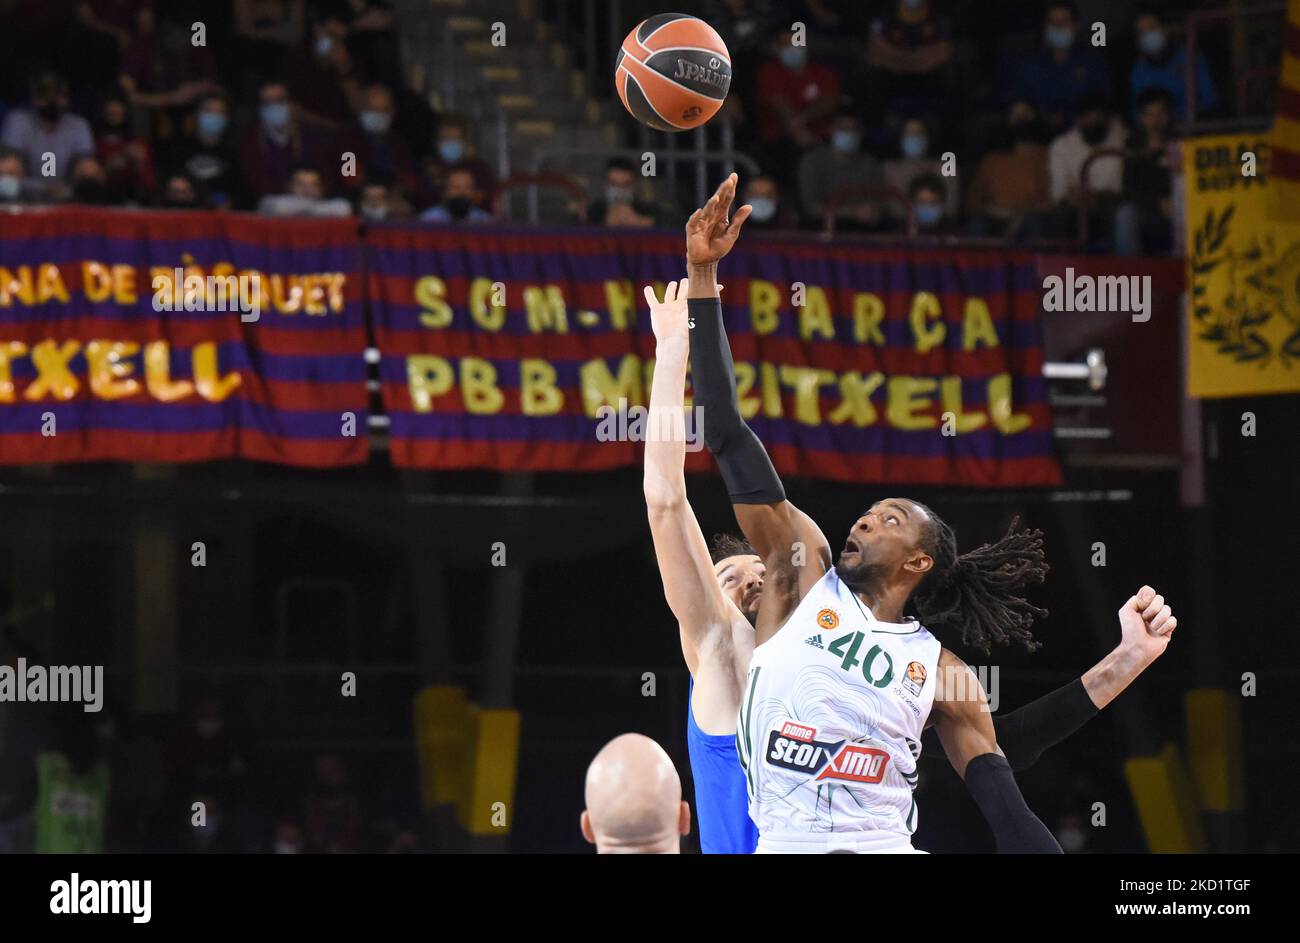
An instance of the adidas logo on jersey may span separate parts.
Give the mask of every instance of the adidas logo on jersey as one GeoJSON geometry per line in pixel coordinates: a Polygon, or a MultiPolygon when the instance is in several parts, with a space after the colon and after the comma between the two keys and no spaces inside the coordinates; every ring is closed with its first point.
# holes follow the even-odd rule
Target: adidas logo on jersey
{"type": "Polygon", "coordinates": [[[817,636],[813,636],[805,640],[805,644],[824,650],[824,646],[819,637],[817,636]]]}

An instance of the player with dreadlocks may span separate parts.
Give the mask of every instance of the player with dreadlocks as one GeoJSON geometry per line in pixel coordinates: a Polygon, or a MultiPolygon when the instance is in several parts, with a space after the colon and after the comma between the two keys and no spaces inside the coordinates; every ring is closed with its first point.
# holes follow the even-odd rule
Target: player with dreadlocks
{"type": "MultiPolygon", "coordinates": [[[[854,522],[837,560],[819,526],[789,502],[764,448],[740,416],[717,288],[717,262],[733,246],[749,206],[727,219],[737,182],[733,174],[687,223],[688,303],[692,323],[690,356],[696,405],[703,416],[705,442],[718,462],[742,531],[764,566],[764,586],[755,626],[754,648],[739,712],[736,742],[761,852],[909,852],[918,817],[913,799],[922,731],[933,723],[948,758],[985,815],[1001,851],[1060,853],[1059,845],[1025,803],[997,740],[985,693],[972,671],[931,633],[932,629],[951,634],[977,649],[1014,641],[1033,649],[1032,623],[1047,614],[1023,595],[1047,573],[1040,532],[1010,530],[999,541],[962,554],[950,527],[929,508],[908,498],[888,498],[874,504],[854,522]]],[[[1176,622],[1162,598],[1145,587],[1120,609],[1121,626],[1138,622],[1166,644],[1176,622]]]]}

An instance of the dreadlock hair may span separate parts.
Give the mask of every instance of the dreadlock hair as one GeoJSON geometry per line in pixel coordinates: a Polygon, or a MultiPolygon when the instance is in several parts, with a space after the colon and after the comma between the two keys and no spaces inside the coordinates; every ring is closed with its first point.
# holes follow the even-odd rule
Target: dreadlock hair
{"type": "Polygon", "coordinates": [[[710,552],[711,562],[715,564],[721,560],[729,557],[741,555],[756,555],[756,551],[747,540],[727,533],[719,533],[714,536],[710,552]]]}
{"type": "Polygon", "coordinates": [[[1018,516],[1001,539],[959,556],[953,529],[926,507],[931,522],[921,547],[935,562],[913,593],[910,601],[926,628],[946,627],[959,633],[963,643],[989,653],[992,643],[1007,644],[1016,641],[1032,652],[1040,647],[1029,630],[1035,621],[1048,615],[1047,610],[1034,605],[1021,595],[1025,587],[1042,582],[1049,569],[1043,550],[1042,532],[1036,529],[1017,531],[1018,516]]]}

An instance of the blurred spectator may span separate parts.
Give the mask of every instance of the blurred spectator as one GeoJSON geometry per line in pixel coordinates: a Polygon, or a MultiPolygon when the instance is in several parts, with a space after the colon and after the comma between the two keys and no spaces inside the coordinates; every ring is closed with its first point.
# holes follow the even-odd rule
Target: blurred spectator
{"type": "Polygon", "coordinates": [[[171,140],[162,155],[162,163],[170,170],[183,171],[199,186],[206,201],[217,207],[252,208],[242,188],[237,166],[237,151],[230,127],[230,105],[223,94],[209,94],[200,101],[181,135],[171,140]]]}
{"type": "Polygon", "coordinates": [[[245,68],[252,70],[254,80],[259,86],[269,76],[279,76],[281,63],[288,49],[296,46],[304,34],[305,0],[235,0],[234,11],[236,36],[242,48],[241,60],[245,68]]]}
{"type": "Polygon", "coordinates": [[[71,201],[78,204],[97,206],[112,205],[121,202],[122,196],[109,186],[107,173],[97,158],[92,154],[78,156],[74,161],[70,177],[71,193],[71,201]]]}
{"type": "Polygon", "coordinates": [[[307,849],[316,852],[350,852],[355,850],[361,826],[361,817],[359,803],[350,789],[348,771],[341,758],[331,753],[316,757],[313,780],[306,799],[304,817],[307,849]]]}
{"type": "Polygon", "coordinates": [[[761,174],[748,179],[745,185],[741,202],[751,204],[752,214],[746,224],[746,229],[771,230],[789,230],[798,228],[799,220],[797,212],[788,202],[782,198],[776,180],[770,176],[761,174]]]}
{"type": "Polygon", "coordinates": [[[272,854],[298,854],[304,852],[305,838],[304,833],[301,825],[294,821],[280,820],[274,826],[272,837],[272,854]]]}
{"type": "Polygon", "coordinates": [[[352,205],[344,198],[326,198],[324,184],[321,174],[314,166],[300,165],[292,171],[288,193],[264,196],[257,207],[260,213],[273,216],[343,217],[352,215],[352,205]]]}
{"type": "Polygon", "coordinates": [[[45,73],[34,80],[31,86],[31,102],[29,108],[14,109],[7,114],[0,132],[0,143],[18,150],[22,155],[31,175],[62,180],[68,177],[73,159],[77,154],[95,153],[95,142],[89,123],[82,117],[68,111],[69,91],[66,80],[56,73],[45,73]],[[53,161],[46,160],[47,154],[52,155],[53,161]]]}
{"type": "Polygon", "coordinates": [[[76,61],[68,63],[74,70],[73,78],[75,83],[98,87],[110,84],[118,75],[122,51],[131,44],[138,0],[77,0],[72,6],[71,22],[66,24],[68,46],[77,50],[76,61]]]}
{"type": "Polygon", "coordinates": [[[170,173],[164,180],[160,202],[163,207],[169,209],[193,210],[209,208],[200,194],[199,186],[186,172],[170,173]]]}
{"type": "Polygon", "coordinates": [[[944,178],[937,174],[922,174],[910,183],[907,194],[911,202],[918,235],[933,235],[950,234],[956,231],[956,222],[948,213],[946,209],[948,204],[947,185],[944,178]]]}
{"type": "Polygon", "coordinates": [[[135,106],[159,108],[187,107],[198,97],[218,89],[216,64],[207,46],[195,46],[192,41],[191,23],[182,10],[167,10],[157,16],[152,6],[142,5],[137,9],[135,31],[130,43],[123,51],[119,83],[135,106]]]}
{"type": "Polygon", "coordinates": [[[248,769],[245,746],[227,727],[224,706],[217,698],[209,696],[196,702],[184,727],[174,737],[168,754],[172,762],[171,783],[172,794],[179,802],[200,792],[225,799],[241,791],[248,769]]]}
{"type": "Polygon", "coordinates": [[[104,851],[111,782],[111,774],[98,737],[95,720],[78,704],[61,704],[55,720],[53,748],[36,756],[37,790],[35,810],[35,851],[39,854],[98,854],[104,851]]]}
{"type": "MultiPolygon", "coordinates": [[[[1048,161],[1052,199],[1058,210],[1048,227],[1050,235],[1060,235],[1072,231],[1077,208],[1084,203],[1082,171],[1093,151],[1104,149],[1123,149],[1126,133],[1123,124],[1113,116],[1104,98],[1096,95],[1082,103],[1073,128],[1057,137],[1049,146],[1048,161]]],[[[1096,223],[1110,232],[1115,207],[1122,187],[1123,159],[1117,156],[1106,156],[1093,161],[1089,170],[1087,186],[1090,225],[1096,223]]]]}
{"type": "Polygon", "coordinates": [[[436,205],[424,211],[419,217],[422,221],[441,223],[466,222],[485,222],[493,220],[491,214],[482,208],[483,193],[479,190],[473,171],[468,167],[452,167],[448,173],[441,201],[436,205]]]}
{"type": "MultiPolygon", "coordinates": [[[[925,174],[942,175],[942,163],[934,153],[930,128],[921,117],[911,117],[903,123],[898,141],[898,156],[883,163],[883,184],[899,192],[905,193],[914,179],[925,174]]],[[[951,218],[956,218],[960,210],[958,186],[948,187],[948,202],[945,208],[946,214],[951,218]]],[[[895,202],[889,202],[886,207],[887,215],[894,220],[905,219],[906,208],[895,202]]]]}
{"type": "Polygon", "coordinates": [[[987,154],[981,161],[967,193],[966,209],[971,233],[978,236],[1011,235],[1037,236],[1036,215],[1050,210],[1052,206],[1047,153],[1042,122],[1032,104],[1027,101],[1016,101],[1009,109],[1001,146],[987,154]]]}
{"type": "Polygon", "coordinates": [[[341,125],[348,122],[362,102],[362,78],[352,60],[347,43],[347,24],[340,18],[328,13],[315,23],[308,37],[288,54],[284,62],[283,71],[290,95],[308,115],[328,124],[341,125]]]}
{"type": "MultiPolygon", "coordinates": [[[[879,188],[884,184],[881,165],[874,157],[861,150],[862,123],[853,113],[843,112],[835,117],[831,127],[829,143],[805,154],[799,164],[798,175],[802,214],[808,221],[820,223],[837,192],[850,187],[879,188]]],[[[879,197],[860,195],[849,199],[837,212],[837,219],[850,221],[848,229],[875,226],[880,220],[879,197]]]]}
{"type": "MultiPolygon", "coordinates": [[[[1129,75],[1129,90],[1135,115],[1140,108],[1140,97],[1149,89],[1162,89],[1171,96],[1174,118],[1181,123],[1186,117],[1187,71],[1187,49],[1183,43],[1170,35],[1170,29],[1155,7],[1147,6],[1136,16],[1135,27],[1138,54],[1129,75]]],[[[1195,81],[1198,117],[1205,118],[1218,104],[1217,89],[1207,61],[1203,55],[1198,52],[1195,70],[1195,81]]]]}
{"type": "Polygon", "coordinates": [[[241,837],[242,824],[237,817],[232,816],[223,801],[215,795],[204,793],[197,793],[189,797],[184,809],[187,816],[184,829],[178,835],[176,851],[183,853],[212,854],[229,854],[249,851],[241,837]],[[195,807],[201,805],[201,818],[195,807]]]}
{"type": "Polygon", "coordinates": [[[636,171],[636,165],[628,159],[615,157],[609,160],[606,166],[603,189],[600,197],[588,205],[588,222],[599,225],[639,228],[653,227],[656,220],[656,209],[654,205],[638,199],[636,190],[639,177],[636,171]]]}
{"type": "Polygon", "coordinates": [[[144,203],[147,194],[152,193],[156,183],[150,142],[147,137],[136,134],[126,99],[119,95],[112,95],[105,100],[98,129],[96,154],[105,171],[107,185],[113,196],[113,202],[144,203]]]}
{"type": "Polygon", "coordinates": [[[422,183],[414,156],[404,141],[394,130],[394,97],[389,88],[381,83],[372,83],[366,87],[364,99],[352,135],[363,177],[378,174],[396,180],[401,189],[413,194],[417,194],[422,183]]]}
{"type": "Polygon", "coordinates": [[[401,58],[394,25],[394,19],[389,0],[346,0],[346,4],[335,7],[346,18],[350,44],[364,73],[390,86],[398,86],[403,80],[400,67],[401,58]]]}
{"type": "Polygon", "coordinates": [[[944,70],[954,56],[950,24],[938,13],[932,0],[895,0],[888,10],[871,22],[865,60],[873,71],[871,85],[873,94],[879,103],[898,110],[934,112],[944,108],[944,70]]]}
{"type": "Polygon", "coordinates": [[[1122,184],[1123,202],[1115,212],[1115,253],[1122,255],[1135,255],[1169,251],[1172,243],[1172,184],[1169,154],[1173,99],[1163,88],[1150,88],[1139,97],[1138,126],[1127,142],[1127,148],[1140,154],[1125,157],[1122,184]]]}
{"type": "Polygon", "coordinates": [[[1065,128],[1074,117],[1082,101],[1087,97],[1106,93],[1108,89],[1107,65],[1103,54],[1091,45],[1089,33],[1080,30],[1077,6],[1070,0],[1053,0],[1045,10],[1042,48],[1011,64],[1001,81],[1004,102],[1027,100],[1039,110],[1049,131],[1054,134],[1065,128]]]}
{"type": "Polygon", "coordinates": [[[757,96],[760,103],[758,138],[769,149],[768,160],[771,172],[783,183],[792,183],[798,163],[798,153],[817,147],[824,142],[841,99],[841,83],[835,71],[819,63],[809,62],[808,46],[792,45],[790,33],[780,31],[771,42],[771,57],[760,67],[757,79],[757,96]]]}
{"type": "Polygon", "coordinates": [[[412,207],[395,188],[391,179],[379,174],[365,180],[361,187],[357,201],[357,214],[361,219],[371,222],[409,218],[412,213],[412,207]]]}
{"type": "Polygon", "coordinates": [[[484,195],[490,195],[495,187],[495,176],[487,163],[474,155],[467,120],[459,114],[447,114],[440,117],[435,144],[436,154],[427,159],[425,165],[426,184],[430,197],[437,198],[446,186],[448,170],[453,167],[468,169],[474,174],[476,188],[484,195]]]}
{"type": "Polygon", "coordinates": [[[272,80],[263,84],[259,93],[258,121],[245,135],[241,143],[240,156],[244,188],[252,199],[269,194],[283,193],[287,190],[293,169],[304,163],[319,167],[327,167],[327,161],[337,167],[337,154],[331,155],[327,139],[321,132],[298,121],[286,86],[281,82],[272,80]]]}
{"type": "Polygon", "coordinates": [[[47,202],[48,198],[45,188],[40,183],[27,177],[23,154],[17,150],[0,144],[0,205],[11,204],[37,204],[47,202]]]}

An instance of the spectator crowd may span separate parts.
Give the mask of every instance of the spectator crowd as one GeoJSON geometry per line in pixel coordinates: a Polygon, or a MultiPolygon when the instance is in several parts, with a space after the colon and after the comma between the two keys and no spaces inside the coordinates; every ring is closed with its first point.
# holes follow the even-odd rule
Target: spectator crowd
{"type": "MultiPolygon", "coordinates": [[[[706,0],[697,12],[718,28],[733,54],[735,81],[722,116],[736,129],[738,148],[756,158],[763,172],[744,181],[754,229],[821,229],[832,216],[837,230],[1038,240],[1072,236],[1082,214],[1098,247],[1125,253],[1168,251],[1173,217],[1170,188],[1179,131],[1191,119],[1224,114],[1217,75],[1203,51],[1189,67],[1183,29],[1189,2],[1138,7],[1096,0],[1083,11],[1071,0],[979,8],[937,0],[886,0],[849,4],[815,0],[706,0]],[[804,43],[792,43],[792,22],[805,25],[804,43]],[[1188,102],[1187,75],[1195,74],[1195,102],[1188,102]]],[[[496,182],[491,166],[474,152],[479,130],[465,116],[438,112],[403,81],[395,15],[387,0],[53,0],[40,6],[0,4],[0,205],[69,203],[183,209],[233,209],[282,216],[349,216],[454,223],[490,220],[496,182]]],[[[637,164],[615,159],[594,186],[585,221],[624,228],[679,224],[689,200],[639,177],[637,164]]]]}

